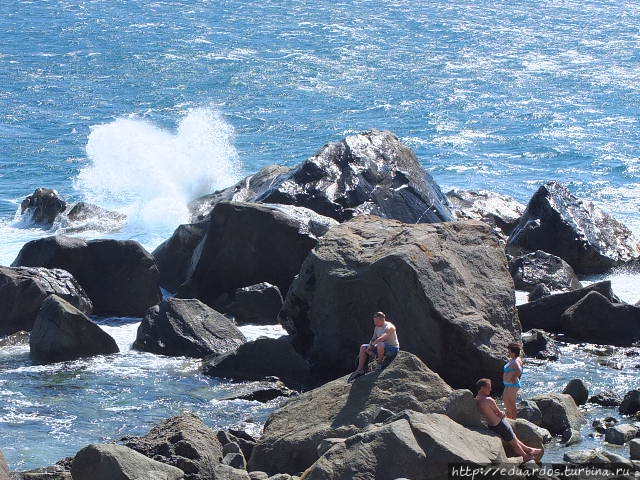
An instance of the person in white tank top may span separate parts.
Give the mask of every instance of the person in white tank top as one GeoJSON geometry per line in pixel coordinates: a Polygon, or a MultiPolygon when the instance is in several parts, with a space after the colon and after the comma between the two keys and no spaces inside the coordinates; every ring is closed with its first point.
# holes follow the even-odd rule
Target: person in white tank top
{"type": "Polygon", "coordinates": [[[365,344],[361,345],[359,355],[359,361],[358,366],[352,377],[357,376],[364,373],[365,364],[368,356],[376,356],[379,364],[382,365],[385,355],[397,355],[400,346],[397,335],[396,327],[391,322],[387,321],[386,315],[382,312],[378,312],[373,315],[374,328],[374,332],[369,344],[365,344]]]}

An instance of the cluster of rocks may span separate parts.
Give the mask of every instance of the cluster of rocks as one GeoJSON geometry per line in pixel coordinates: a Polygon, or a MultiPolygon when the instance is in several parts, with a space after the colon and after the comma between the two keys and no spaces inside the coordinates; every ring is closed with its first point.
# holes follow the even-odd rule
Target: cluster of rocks
{"type": "Polygon", "coordinates": [[[40,227],[49,229],[55,226],[58,231],[69,233],[75,233],[87,230],[109,232],[119,229],[125,222],[126,216],[117,212],[111,211],[87,202],[78,202],[72,205],[65,201],[63,197],[55,190],[47,188],[37,188],[34,193],[28,196],[21,202],[20,213],[26,222],[40,227]]]}
{"type": "MultiPolygon", "coordinates": [[[[305,389],[269,418],[260,440],[212,431],[192,416],[169,420],[140,439],[130,439],[123,445],[90,445],[77,454],[70,467],[73,478],[139,478],[140,469],[156,472],[159,478],[266,478],[281,475],[328,479],[352,477],[358,471],[377,478],[441,478],[444,462],[505,462],[509,454],[498,439],[483,429],[468,387],[479,377],[489,377],[500,387],[502,365],[509,343],[522,339],[526,354],[549,361],[559,358],[556,335],[567,341],[629,345],[640,340],[640,307],[621,303],[607,281],[584,286],[577,277],[639,260],[639,244],[625,226],[590,203],[581,201],[557,181],[542,185],[525,207],[509,197],[492,193],[455,190],[444,195],[410,149],[390,132],[370,131],[329,144],[295,168],[269,166],[230,187],[193,201],[191,224],[182,225],[150,255],[135,241],[90,240],[58,235],[28,242],[10,267],[0,267],[0,335],[30,330],[30,349],[36,361],[57,361],[118,352],[117,343],[88,318],[88,314],[142,317],[134,348],[159,354],[202,358],[204,374],[256,382],[257,389],[239,392],[234,398],[267,399],[305,389]],[[352,371],[358,346],[371,335],[371,313],[383,310],[398,327],[403,351],[387,369],[348,385],[341,376],[352,371]],[[288,336],[247,342],[237,324],[283,324],[288,336]],[[530,302],[515,307],[514,287],[529,292],[530,302]],[[163,300],[160,286],[176,294],[163,300]],[[407,459],[401,463],[382,461],[389,456],[407,459]]],[[[513,428],[533,445],[541,445],[553,435],[560,435],[567,446],[579,441],[580,406],[589,399],[585,386],[573,381],[564,392],[528,398],[513,428]]],[[[55,192],[40,189],[23,202],[23,210],[39,223],[52,225],[61,215],[81,221],[105,213],[83,203],[70,208],[55,192]]],[[[634,410],[639,397],[631,392],[620,403],[621,413],[634,410]]],[[[604,393],[590,399],[602,405],[614,401],[604,393]]]]}

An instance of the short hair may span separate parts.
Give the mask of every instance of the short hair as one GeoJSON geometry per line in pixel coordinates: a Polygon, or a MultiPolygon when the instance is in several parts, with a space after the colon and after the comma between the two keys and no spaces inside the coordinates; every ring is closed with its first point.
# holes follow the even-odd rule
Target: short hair
{"type": "Polygon", "coordinates": [[[386,316],[384,312],[379,311],[375,313],[374,313],[373,317],[376,318],[386,318],[386,316]]]}
{"type": "Polygon", "coordinates": [[[486,386],[491,384],[491,383],[490,379],[484,378],[480,378],[482,379],[477,380],[476,385],[477,389],[479,390],[486,386]]]}
{"type": "Polygon", "coordinates": [[[508,350],[517,356],[520,356],[521,354],[521,346],[519,343],[513,342],[508,345],[508,350]]]}

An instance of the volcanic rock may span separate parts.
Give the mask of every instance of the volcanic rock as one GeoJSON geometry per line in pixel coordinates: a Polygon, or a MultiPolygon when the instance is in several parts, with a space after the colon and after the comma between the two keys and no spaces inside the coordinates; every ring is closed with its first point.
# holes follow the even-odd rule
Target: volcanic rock
{"type": "Polygon", "coordinates": [[[454,219],[447,200],[431,176],[423,169],[414,152],[406,146],[392,132],[373,130],[369,132],[349,136],[342,140],[324,146],[319,152],[279,179],[273,187],[257,198],[259,202],[295,205],[305,207],[342,222],[357,215],[372,214],[409,223],[450,221],[454,219]]]}
{"type": "Polygon", "coordinates": [[[519,290],[532,291],[538,284],[542,284],[546,286],[552,291],[567,291],[582,288],[582,285],[570,265],[560,258],[542,251],[537,249],[537,251],[518,257],[510,261],[509,268],[514,281],[515,288],[519,290]]]}
{"type": "Polygon", "coordinates": [[[562,184],[554,181],[542,185],[531,199],[518,225],[511,234],[508,243],[510,250],[524,249],[529,251],[541,250],[559,257],[566,261],[579,274],[600,273],[618,265],[638,259],[640,255],[640,251],[637,240],[626,226],[598,208],[591,202],[581,201],[562,184]]]}
{"type": "Polygon", "coordinates": [[[54,222],[57,216],[66,209],[66,203],[56,190],[45,188],[37,188],[34,193],[26,197],[21,203],[21,215],[27,213],[35,224],[39,224],[43,226],[50,227],[54,222]]]}
{"type": "Polygon", "coordinates": [[[283,205],[219,202],[212,210],[206,234],[194,253],[191,270],[186,281],[178,290],[178,296],[185,298],[197,298],[215,308],[229,295],[239,288],[266,282],[277,286],[281,292],[286,292],[308,253],[317,244],[318,238],[337,222],[329,218],[323,217],[308,209],[283,205]]]}
{"type": "Polygon", "coordinates": [[[119,350],[115,340],[79,310],[59,297],[53,295],[44,300],[35,322],[30,337],[30,351],[33,358],[38,362],[47,363],[70,360],[82,357],[95,355],[117,353],[119,350]]]}
{"type": "Polygon", "coordinates": [[[501,371],[508,344],[520,338],[520,326],[515,314],[512,280],[507,270],[506,258],[489,225],[474,221],[409,225],[373,216],[362,216],[332,228],[321,238],[317,247],[311,251],[286,298],[279,316],[280,322],[294,338],[294,346],[310,363],[314,377],[321,380],[331,379],[353,370],[360,345],[370,340],[373,329],[372,314],[382,310],[397,327],[401,348],[417,355],[454,387],[474,386],[476,380],[491,374],[497,385],[501,384],[501,371]],[[464,359],[465,369],[449,368],[464,359]]]}
{"type": "Polygon", "coordinates": [[[160,285],[173,292],[187,279],[193,253],[195,249],[204,236],[208,226],[207,222],[199,222],[201,223],[186,224],[178,226],[171,237],[157,247],[153,252],[153,256],[158,266],[160,274],[160,285]]]}
{"type": "Polygon", "coordinates": [[[445,194],[450,203],[454,214],[458,220],[480,220],[500,229],[505,235],[509,235],[518,223],[525,210],[525,206],[512,197],[485,190],[481,190],[475,191],[471,190],[453,189],[445,194]]]}
{"type": "Polygon", "coordinates": [[[12,266],[59,268],[66,270],[71,273],[87,293],[93,304],[95,314],[102,315],[131,316],[143,316],[147,309],[160,301],[161,296],[158,284],[159,273],[153,257],[143,249],[139,243],[129,240],[125,241],[106,239],[86,240],[65,236],[52,236],[27,242],[22,248],[12,266]]]}
{"type": "Polygon", "coordinates": [[[27,331],[31,330],[43,301],[50,295],[55,295],[66,300],[85,314],[90,314],[93,307],[83,288],[69,272],[59,269],[35,268],[13,268],[0,266],[0,335],[11,334],[22,330],[27,331]]]}

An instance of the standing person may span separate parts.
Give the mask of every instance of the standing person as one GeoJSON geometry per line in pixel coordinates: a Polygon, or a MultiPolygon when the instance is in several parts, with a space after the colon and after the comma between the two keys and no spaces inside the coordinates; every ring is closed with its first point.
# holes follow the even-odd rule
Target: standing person
{"type": "Polygon", "coordinates": [[[370,343],[361,345],[359,355],[359,361],[357,369],[349,378],[350,381],[363,374],[366,361],[368,356],[377,356],[379,366],[381,366],[385,355],[395,356],[399,350],[399,343],[395,325],[388,321],[384,312],[377,312],[373,315],[374,331],[370,343]]]}
{"type": "Polygon", "coordinates": [[[521,353],[521,346],[517,343],[510,343],[508,349],[509,361],[503,366],[503,382],[504,388],[502,398],[507,413],[507,417],[511,419],[516,419],[517,415],[517,408],[516,406],[518,393],[521,387],[520,379],[523,372],[523,363],[520,357],[521,353]]]}
{"type": "Polygon", "coordinates": [[[494,399],[490,397],[491,391],[491,380],[484,378],[477,381],[478,393],[476,397],[476,403],[480,412],[485,418],[488,424],[488,428],[500,436],[501,439],[512,447],[516,455],[521,456],[525,462],[529,461],[533,459],[539,462],[543,453],[542,449],[538,449],[529,447],[520,441],[516,436],[510,424],[506,419],[506,414],[499,409],[494,399]]]}

